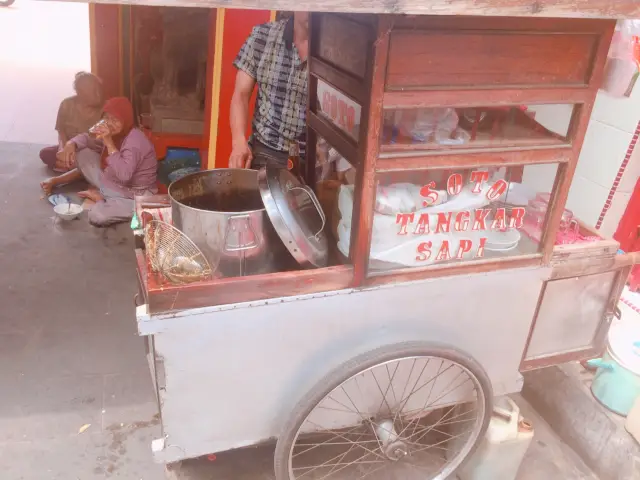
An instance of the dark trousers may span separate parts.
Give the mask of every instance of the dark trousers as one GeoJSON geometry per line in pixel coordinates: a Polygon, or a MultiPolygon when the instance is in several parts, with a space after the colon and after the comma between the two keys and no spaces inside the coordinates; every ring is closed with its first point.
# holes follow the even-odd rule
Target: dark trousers
{"type": "Polygon", "coordinates": [[[277,167],[278,168],[287,168],[288,152],[279,151],[271,148],[254,139],[252,143],[252,147],[253,159],[251,165],[252,169],[257,170],[268,165],[277,167]]]}
{"type": "Polygon", "coordinates": [[[46,147],[41,150],[39,155],[44,164],[50,168],[54,170],[56,162],[56,155],[60,146],[56,145],[54,146],[46,147]]]}

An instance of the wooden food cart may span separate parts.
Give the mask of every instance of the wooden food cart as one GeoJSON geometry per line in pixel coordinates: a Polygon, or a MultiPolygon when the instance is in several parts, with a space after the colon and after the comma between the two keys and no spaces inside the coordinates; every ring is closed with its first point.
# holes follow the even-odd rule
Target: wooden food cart
{"type": "MultiPolygon", "coordinates": [[[[305,234],[286,246],[296,260],[309,239],[327,244],[326,260],[319,267],[207,280],[174,286],[151,269],[142,240],[137,255],[141,291],[137,310],[138,332],[146,338],[149,361],[161,415],[163,436],[152,444],[157,460],[168,463],[277,439],[275,466],[277,480],[364,478],[448,478],[472,452],[488,425],[493,397],[520,391],[526,370],[599,355],[634,256],[618,254],[617,242],[599,237],[564,209],[595,97],[601,83],[615,20],[597,19],[379,15],[314,12],[310,24],[309,89],[306,183],[317,193],[325,215],[313,214],[305,234]],[[570,233],[586,241],[558,245],[570,233]]],[[[629,1],[602,13],[595,2],[584,2],[584,11],[538,2],[530,6],[501,10],[477,7],[469,13],[526,15],[544,9],[563,16],[622,16],[640,13],[629,1]]],[[[289,204],[310,204],[307,193],[285,181],[289,204]]],[[[138,199],[138,213],[157,200],[138,199]]]]}

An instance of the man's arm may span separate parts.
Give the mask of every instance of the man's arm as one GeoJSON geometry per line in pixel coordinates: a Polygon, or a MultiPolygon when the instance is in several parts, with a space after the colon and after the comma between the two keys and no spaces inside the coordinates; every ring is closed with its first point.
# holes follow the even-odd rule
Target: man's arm
{"type": "Polygon", "coordinates": [[[232,136],[232,152],[229,161],[230,168],[249,168],[252,158],[252,154],[246,138],[246,130],[248,122],[249,110],[249,104],[256,82],[256,80],[243,70],[238,70],[230,108],[230,125],[232,136]]]}

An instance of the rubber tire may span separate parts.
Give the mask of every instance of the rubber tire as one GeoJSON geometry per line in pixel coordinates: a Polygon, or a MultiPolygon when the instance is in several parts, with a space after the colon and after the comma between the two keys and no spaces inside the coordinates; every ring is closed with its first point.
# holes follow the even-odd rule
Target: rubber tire
{"type": "MultiPolygon", "coordinates": [[[[379,364],[403,357],[418,356],[432,356],[448,359],[466,367],[478,380],[484,396],[486,408],[482,426],[476,442],[458,468],[473,454],[484,436],[491,417],[493,397],[493,392],[490,379],[480,364],[470,356],[448,345],[434,342],[404,342],[384,346],[358,356],[346,362],[329,373],[308,392],[296,406],[278,438],[274,456],[274,464],[276,480],[294,480],[289,475],[289,454],[297,433],[303,422],[319,402],[334,389],[348,379],[362,371],[379,364]]],[[[450,476],[456,475],[454,470],[450,476]]]]}

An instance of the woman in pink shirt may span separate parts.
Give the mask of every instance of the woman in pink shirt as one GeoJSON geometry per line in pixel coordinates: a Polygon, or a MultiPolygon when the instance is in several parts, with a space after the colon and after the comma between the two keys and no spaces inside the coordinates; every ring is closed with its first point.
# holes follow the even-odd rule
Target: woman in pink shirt
{"type": "Polygon", "coordinates": [[[87,191],[79,192],[79,196],[96,201],[89,214],[89,222],[95,226],[106,226],[116,223],[129,220],[133,215],[135,196],[157,193],[157,158],[152,144],[142,131],[134,127],[134,115],[132,105],[126,97],[116,97],[107,101],[103,108],[105,122],[94,132],[96,139],[87,133],[80,134],[68,141],[63,150],[63,158],[66,165],[77,168],[65,174],[45,181],[41,186],[48,195],[55,186],[83,177],[93,186],[87,191]]]}

